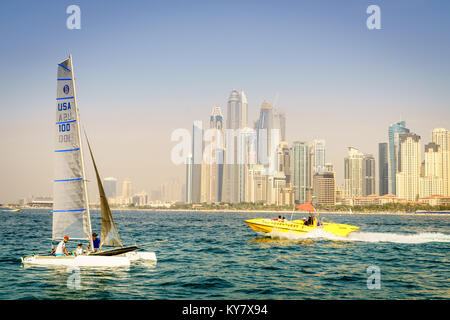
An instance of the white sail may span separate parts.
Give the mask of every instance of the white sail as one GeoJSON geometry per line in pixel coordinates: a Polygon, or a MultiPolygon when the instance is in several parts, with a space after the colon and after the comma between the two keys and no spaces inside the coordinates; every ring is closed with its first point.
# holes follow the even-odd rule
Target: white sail
{"type": "Polygon", "coordinates": [[[70,238],[91,240],[91,229],[84,168],[80,132],[78,112],[76,101],[75,87],[72,60],[70,55],[69,58],[58,64],[57,81],[57,85],[55,137],[55,166],[53,217],[53,222],[52,239],[60,239],[67,235],[70,238]]]}

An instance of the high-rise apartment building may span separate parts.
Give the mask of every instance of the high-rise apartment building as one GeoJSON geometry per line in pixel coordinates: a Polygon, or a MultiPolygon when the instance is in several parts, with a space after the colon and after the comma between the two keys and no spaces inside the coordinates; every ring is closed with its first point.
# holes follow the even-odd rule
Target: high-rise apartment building
{"type": "Polygon", "coordinates": [[[182,194],[183,185],[176,179],[172,179],[160,185],[160,200],[168,202],[179,202],[183,201],[183,192],[182,194]]]}
{"type": "Polygon", "coordinates": [[[375,171],[375,159],[373,155],[369,154],[365,154],[363,160],[363,196],[366,196],[376,194],[376,190],[375,171]]]}
{"type": "Polygon", "coordinates": [[[248,104],[246,95],[243,91],[239,92],[235,90],[233,90],[230,95],[228,101],[227,106],[227,110],[226,129],[242,129],[247,127],[248,119],[248,104]]]}
{"type": "Polygon", "coordinates": [[[256,123],[256,131],[258,139],[258,163],[266,166],[267,168],[270,164],[270,161],[274,161],[271,157],[271,140],[273,125],[273,113],[272,106],[269,102],[264,101],[261,106],[259,117],[256,123]]]}
{"type": "Polygon", "coordinates": [[[282,141],[286,141],[286,120],[285,113],[278,109],[273,109],[273,128],[275,129],[279,129],[280,133],[280,140],[282,141]]]}
{"type": "Polygon", "coordinates": [[[310,157],[310,152],[308,143],[306,142],[295,141],[291,149],[292,159],[291,164],[292,182],[294,190],[296,203],[304,203],[309,201],[310,199],[307,194],[307,192],[311,187],[310,157]]]}
{"type": "Polygon", "coordinates": [[[419,186],[421,163],[422,163],[421,156],[421,137],[413,133],[408,133],[400,137],[400,151],[399,158],[401,171],[396,176],[396,196],[401,199],[405,199],[409,201],[417,201],[419,196],[419,186]]]}
{"type": "Polygon", "coordinates": [[[277,158],[277,171],[279,172],[283,172],[286,178],[286,185],[291,185],[291,151],[286,141],[281,141],[278,147],[277,158]]]}
{"type": "Polygon", "coordinates": [[[267,197],[267,184],[264,165],[259,164],[253,164],[249,166],[248,175],[247,194],[246,196],[247,202],[256,203],[266,203],[267,197]]]}
{"type": "MultiPolygon", "coordinates": [[[[193,158],[191,153],[186,159],[185,166],[186,166],[186,170],[185,191],[185,202],[188,203],[192,203],[192,178],[193,158]]],[[[152,200],[160,200],[160,196],[159,194],[159,198],[153,198],[153,196],[152,195],[152,200]]]]}
{"type": "Polygon", "coordinates": [[[378,169],[379,177],[379,195],[385,195],[389,193],[389,154],[388,143],[379,143],[378,158],[378,165],[379,171],[378,169]]]}
{"type": "Polygon", "coordinates": [[[409,133],[410,131],[406,126],[406,121],[401,121],[391,125],[388,130],[389,146],[389,194],[397,194],[396,189],[396,174],[401,171],[401,166],[399,158],[400,151],[400,138],[404,135],[409,133]]]}
{"type": "Polygon", "coordinates": [[[248,107],[247,99],[245,93],[233,90],[230,95],[228,100],[226,126],[227,131],[225,137],[224,167],[223,196],[223,201],[233,203],[245,201],[245,185],[247,177],[245,173],[247,169],[244,167],[245,159],[248,159],[249,155],[244,155],[246,148],[243,144],[245,137],[249,135],[248,129],[242,132],[247,127],[248,107]]]}
{"type": "Polygon", "coordinates": [[[205,140],[207,140],[203,155],[201,178],[201,202],[213,203],[222,201],[223,169],[223,149],[224,151],[223,137],[224,133],[223,128],[223,117],[219,107],[215,107],[210,117],[210,126],[209,130],[205,132],[205,140]]]}
{"type": "Polygon", "coordinates": [[[103,185],[106,197],[109,198],[116,198],[117,196],[117,179],[113,177],[108,177],[103,179],[103,185]]]}
{"type": "Polygon", "coordinates": [[[440,146],[441,166],[439,175],[442,179],[442,196],[450,196],[450,131],[446,129],[442,128],[437,128],[432,130],[432,142],[440,146]]]}
{"type": "Polygon", "coordinates": [[[122,183],[122,198],[125,199],[130,199],[132,195],[131,182],[127,177],[122,183]]]}
{"type": "Polygon", "coordinates": [[[344,191],[345,197],[358,197],[363,196],[364,172],[363,170],[364,166],[364,154],[357,149],[353,147],[348,147],[348,156],[344,160],[344,170],[345,168],[344,177],[344,191]]]}
{"type": "Polygon", "coordinates": [[[325,140],[314,140],[312,144],[312,148],[313,160],[312,164],[313,168],[313,174],[320,173],[325,171],[325,140]]]}
{"type": "Polygon", "coordinates": [[[191,200],[193,203],[197,203],[201,202],[201,174],[203,155],[203,127],[201,121],[195,121],[193,125],[192,144],[192,154],[191,187],[191,200]]]}
{"type": "Polygon", "coordinates": [[[442,173],[442,155],[440,146],[433,142],[425,145],[423,176],[421,172],[420,185],[420,190],[419,194],[421,198],[436,195],[443,195],[443,180],[441,175],[442,173]]]}
{"type": "Polygon", "coordinates": [[[336,191],[335,176],[335,172],[326,172],[316,173],[314,176],[314,183],[313,192],[315,197],[313,201],[316,205],[333,206],[336,204],[336,191]]]}

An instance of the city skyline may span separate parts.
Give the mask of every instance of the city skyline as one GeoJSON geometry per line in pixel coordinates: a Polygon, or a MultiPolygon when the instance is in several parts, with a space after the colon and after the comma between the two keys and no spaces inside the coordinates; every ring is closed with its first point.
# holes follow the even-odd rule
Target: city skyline
{"type": "MultiPolygon", "coordinates": [[[[320,150],[321,158],[320,163],[323,163],[322,167],[325,167],[325,161],[328,162],[325,157],[326,149],[326,139],[314,139],[308,142],[309,161],[311,162],[311,171],[309,174],[309,178],[312,182],[314,174],[320,172],[313,163],[316,161],[314,155],[314,150],[317,144],[321,145],[320,146],[320,150]]],[[[400,123],[400,127],[406,127],[406,121],[397,121],[389,125],[389,129],[386,141],[390,141],[393,139],[391,133],[392,128],[397,128],[400,123]]],[[[157,186],[150,189],[149,194],[155,191],[158,187],[161,188],[161,186],[171,180],[183,181],[186,177],[184,171],[181,176],[169,178],[162,181],[162,183],[157,186]]],[[[194,128],[200,128],[203,133],[204,123],[208,121],[200,120],[195,120],[193,126],[194,132],[199,129],[194,128]]],[[[336,173],[336,186],[339,186],[345,188],[345,174],[341,177],[336,173]]],[[[193,143],[192,147],[197,150],[197,158],[201,159],[203,156],[201,151],[204,143],[201,138],[202,132],[199,137],[197,133],[197,141],[199,138],[202,143],[200,148],[195,148],[193,143]]],[[[201,199],[201,183],[196,182],[198,183],[194,184],[198,187],[197,195],[197,201],[189,201],[192,202],[203,202],[201,199]]],[[[51,193],[38,193],[34,194],[23,195],[18,198],[18,200],[32,196],[47,196],[51,193]]],[[[372,194],[380,194],[379,185],[379,180],[380,178],[378,170],[376,173],[376,186],[374,190],[377,190],[372,194]]],[[[97,197],[95,193],[95,188],[89,190],[90,196],[90,202],[94,203],[94,199],[97,197]]],[[[201,160],[197,170],[197,181],[202,181],[201,174],[201,160]]],[[[429,134],[431,136],[435,139],[434,136],[436,130],[440,130],[442,128],[433,128],[429,134]]],[[[267,101],[263,101],[261,109],[265,109],[269,105],[271,106],[267,101]]],[[[221,108],[217,106],[213,107],[213,112],[221,112],[220,110],[221,108]]],[[[257,133],[258,117],[255,117],[255,129],[257,133]]],[[[426,144],[421,151],[421,155],[424,155],[426,151],[426,144]]],[[[396,136],[397,143],[399,143],[401,135],[396,136]]],[[[221,121],[226,121],[227,118],[224,118],[220,113],[221,121]]],[[[377,144],[385,144],[390,145],[390,142],[380,142],[377,144]]],[[[211,126],[213,115],[210,115],[209,120],[211,126]]],[[[295,147],[295,141],[289,144],[289,146],[295,147]]],[[[339,166],[339,163],[331,163],[332,166],[339,166]]],[[[183,202],[186,198],[184,194],[181,199],[183,202]]],[[[243,91],[240,92],[244,95],[246,103],[247,99],[243,91]]],[[[147,192],[148,189],[142,188],[140,190],[147,192]]],[[[410,131],[407,127],[405,133],[409,133],[410,131]]],[[[368,155],[374,157],[370,154],[364,154],[364,156],[368,155]]],[[[388,159],[389,165],[390,165],[391,160],[388,159]]],[[[129,178],[125,178],[124,181],[129,180],[129,178]]],[[[364,193],[364,195],[368,195],[371,193],[364,193]]],[[[10,203],[14,203],[18,201],[16,200],[10,203]]],[[[250,123],[252,120],[247,118],[250,123]]],[[[233,89],[232,93],[237,91],[233,89]]],[[[379,158],[379,149],[377,155],[379,158]]],[[[304,196],[300,199],[306,199],[304,196]]],[[[284,111],[282,116],[285,116],[284,111]]],[[[191,142],[194,143],[194,138],[191,142]]],[[[356,147],[349,147],[354,149],[356,147]]],[[[166,199],[169,201],[174,201],[172,200],[166,199]]],[[[289,141],[293,139],[287,139],[289,141]]],[[[89,176],[87,180],[90,180],[89,176]]],[[[393,194],[390,191],[389,194],[393,194]]],[[[432,143],[431,140],[430,138],[430,143],[432,143]]],[[[90,172],[89,168],[87,171],[90,172]]],[[[137,192],[133,194],[138,194],[137,192]]],[[[108,178],[104,179],[104,181],[108,178]]],[[[345,168],[345,162],[344,165],[345,168]]],[[[363,188],[363,186],[360,187],[363,188]]],[[[363,193],[360,194],[363,195],[363,193]]]]}
{"type": "MultiPolygon", "coordinates": [[[[174,144],[170,139],[171,132],[178,128],[190,129],[194,120],[207,121],[211,108],[218,105],[226,115],[228,94],[233,89],[245,91],[248,104],[248,127],[256,120],[262,103],[266,101],[285,113],[286,142],[326,140],[326,161],[333,163],[338,185],[343,185],[346,147],[353,146],[378,158],[378,143],[388,142],[386,127],[403,120],[411,130],[428,142],[433,128],[450,128],[449,90],[450,48],[447,31],[450,23],[445,14],[450,5],[445,2],[422,3],[418,1],[382,3],[382,30],[368,30],[365,24],[368,1],[351,2],[345,7],[331,1],[317,5],[310,2],[286,2],[209,3],[198,1],[188,5],[181,2],[157,3],[136,2],[119,9],[115,2],[82,3],[82,30],[68,30],[65,25],[67,3],[33,3],[18,1],[0,4],[0,26],[8,46],[0,54],[0,147],[2,151],[0,171],[0,203],[10,203],[29,195],[52,195],[53,165],[53,130],[56,64],[72,52],[81,120],[89,136],[101,176],[129,177],[138,190],[152,190],[172,178],[185,180],[185,166],[171,164],[170,151],[174,144]],[[228,13],[233,3],[241,8],[234,15],[228,13]],[[229,50],[229,42],[238,42],[239,50],[229,50]],[[64,39],[63,46],[54,39],[64,39]]],[[[95,181],[90,161],[86,163],[90,199],[95,193],[95,181]]]]}

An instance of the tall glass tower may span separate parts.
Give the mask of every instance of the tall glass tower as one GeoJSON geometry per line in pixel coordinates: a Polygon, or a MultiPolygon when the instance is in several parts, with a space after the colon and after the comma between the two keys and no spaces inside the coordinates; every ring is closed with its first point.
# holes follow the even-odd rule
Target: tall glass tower
{"type": "Polygon", "coordinates": [[[113,177],[106,177],[108,178],[104,178],[103,183],[105,193],[107,198],[116,198],[117,194],[117,179],[113,177]]]}
{"type": "Polygon", "coordinates": [[[292,178],[295,194],[295,199],[296,203],[304,203],[308,201],[307,196],[307,190],[311,187],[310,165],[309,148],[308,143],[297,141],[293,143],[292,152],[292,178]]]}
{"type": "Polygon", "coordinates": [[[372,195],[376,193],[375,186],[375,159],[373,155],[369,154],[365,154],[363,160],[363,196],[365,196],[372,195]]]}
{"type": "Polygon", "coordinates": [[[323,140],[314,140],[313,143],[313,165],[312,163],[313,169],[313,174],[325,172],[325,141],[323,140]]]}
{"type": "Polygon", "coordinates": [[[259,119],[256,124],[256,128],[258,140],[258,163],[268,166],[270,161],[274,159],[270,159],[271,143],[271,131],[273,128],[273,114],[272,105],[264,101],[261,106],[259,119]]]}
{"type": "Polygon", "coordinates": [[[389,193],[389,170],[388,143],[379,143],[379,150],[378,154],[379,160],[379,194],[380,196],[385,195],[389,193]]]}
{"type": "Polygon", "coordinates": [[[222,202],[223,167],[223,151],[224,147],[223,142],[223,118],[220,107],[215,107],[210,117],[210,124],[208,129],[205,134],[205,141],[208,141],[204,149],[203,155],[201,179],[202,180],[201,187],[201,202],[213,203],[213,202],[222,202]]]}
{"type": "Polygon", "coordinates": [[[227,108],[227,112],[226,129],[244,129],[247,125],[248,112],[248,108],[247,97],[243,91],[239,92],[235,90],[233,90],[230,95],[228,101],[227,108]]]}
{"type": "Polygon", "coordinates": [[[273,109],[273,128],[281,130],[280,131],[280,137],[281,141],[286,141],[286,132],[285,134],[286,128],[286,117],[284,112],[278,109],[273,109]]]}
{"type": "Polygon", "coordinates": [[[243,201],[241,190],[243,190],[246,182],[246,175],[242,175],[242,164],[238,163],[238,161],[241,157],[238,149],[240,132],[247,127],[248,108],[247,97],[243,91],[239,92],[233,89],[228,99],[227,110],[226,128],[228,132],[225,136],[226,142],[226,147],[224,157],[224,183],[222,201],[234,203],[243,201]],[[232,138],[232,142],[228,140],[232,138]]]}
{"type": "Polygon", "coordinates": [[[192,179],[191,186],[191,201],[194,203],[199,203],[201,200],[201,169],[203,150],[203,136],[202,121],[194,121],[193,127],[192,144],[192,171],[191,178],[192,179]]]}
{"type": "Polygon", "coordinates": [[[389,142],[389,194],[396,194],[396,174],[401,171],[401,167],[399,154],[401,153],[400,146],[400,138],[404,135],[409,133],[410,131],[406,126],[406,121],[401,121],[391,125],[388,132],[389,142]]]}

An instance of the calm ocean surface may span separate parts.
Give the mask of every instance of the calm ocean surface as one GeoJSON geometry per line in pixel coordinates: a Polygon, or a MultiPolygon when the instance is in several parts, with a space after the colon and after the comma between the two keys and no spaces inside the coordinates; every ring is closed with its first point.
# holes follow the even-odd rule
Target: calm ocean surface
{"type": "MultiPolygon", "coordinates": [[[[305,238],[280,239],[260,237],[244,223],[245,218],[274,217],[278,214],[243,212],[228,213],[218,212],[192,212],[112,211],[124,245],[167,239],[169,241],[148,247],[148,251],[155,251],[158,259],[157,264],[134,263],[129,268],[113,269],[80,269],[80,289],[70,289],[66,283],[72,273],[63,267],[23,267],[19,257],[49,249],[51,233],[51,210],[23,210],[19,213],[0,211],[0,299],[369,299],[450,299],[450,215],[397,215],[321,214],[331,221],[356,225],[362,229],[350,235],[348,240],[344,241],[318,233],[305,238]],[[369,266],[379,266],[381,274],[381,288],[369,290],[367,284],[369,266]]],[[[100,233],[100,212],[93,210],[92,215],[93,231],[100,233]]],[[[75,248],[77,242],[70,242],[70,250],[75,248]]],[[[297,213],[298,218],[305,216],[297,213]]]]}

